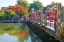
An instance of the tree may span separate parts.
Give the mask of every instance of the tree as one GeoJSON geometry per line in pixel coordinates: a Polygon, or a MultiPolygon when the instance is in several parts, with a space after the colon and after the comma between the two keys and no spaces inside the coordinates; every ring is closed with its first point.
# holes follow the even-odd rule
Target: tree
{"type": "Polygon", "coordinates": [[[0,10],[0,20],[3,20],[4,18],[4,14],[5,14],[3,10],[0,10]]]}
{"type": "Polygon", "coordinates": [[[11,10],[8,10],[8,12],[12,18],[13,17],[17,14],[13,11],[11,10]]]}
{"type": "Polygon", "coordinates": [[[3,16],[5,14],[3,10],[0,10],[0,16],[3,16]]]}
{"type": "Polygon", "coordinates": [[[64,6],[62,6],[62,10],[64,10],[64,6]]]}
{"type": "Polygon", "coordinates": [[[53,0],[51,3],[52,4],[50,4],[46,6],[51,7],[55,5],[56,4],[53,0]]]}
{"type": "Polygon", "coordinates": [[[44,9],[44,14],[46,10],[49,6],[50,8],[56,4],[53,0],[51,3],[52,4],[50,4],[45,7],[44,7],[43,11],[44,9]]]}
{"type": "Polygon", "coordinates": [[[10,9],[16,12],[17,15],[18,13],[19,17],[20,17],[28,14],[28,12],[27,8],[22,5],[15,5],[17,6],[12,6],[10,9]]]}
{"type": "Polygon", "coordinates": [[[29,7],[28,1],[26,0],[17,0],[17,4],[20,5],[22,5],[27,8],[29,7]]]}
{"type": "Polygon", "coordinates": [[[15,17],[16,13],[12,10],[8,10],[6,11],[5,12],[5,16],[4,14],[5,19],[11,18],[10,19],[15,17]]]}
{"type": "Polygon", "coordinates": [[[33,0],[35,1],[34,2],[30,4],[29,9],[30,12],[32,7],[33,8],[36,10],[40,10],[38,9],[43,8],[42,3],[38,1],[33,0]]]}

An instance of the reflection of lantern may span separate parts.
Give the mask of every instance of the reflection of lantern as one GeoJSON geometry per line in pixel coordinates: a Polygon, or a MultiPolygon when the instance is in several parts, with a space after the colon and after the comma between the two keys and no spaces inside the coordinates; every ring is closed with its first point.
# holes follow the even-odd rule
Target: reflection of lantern
{"type": "Polygon", "coordinates": [[[49,10],[50,18],[50,22],[53,22],[54,20],[54,10],[50,9],[52,10],[49,10]]]}

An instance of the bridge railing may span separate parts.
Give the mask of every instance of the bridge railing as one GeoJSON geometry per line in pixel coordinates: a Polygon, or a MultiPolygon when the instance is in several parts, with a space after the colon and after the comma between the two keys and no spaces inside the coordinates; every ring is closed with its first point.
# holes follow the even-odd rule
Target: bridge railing
{"type": "MultiPolygon", "coordinates": [[[[46,18],[49,18],[50,16],[47,16],[47,14],[45,14],[46,17],[44,19],[43,8],[40,9],[40,10],[36,11],[34,10],[31,13],[32,16],[31,17],[32,19],[31,21],[33,21],[34,23],[39,23],[40,24],[40,26],[44,26],[54,31],[57,33],[55,34],[58,38],[61,38],[62,37],[62,35],[64,32],[62,32],[63,29],[62,29],[61,24],[63,23],[61,21],[62,20],[61,15],[62,13],[61,13],[62,11],[61,11],[61,3],[58,3],[54,6],[52,8],[48,9],[48,11],[47,12],[48,14],[51,15],[49,14],[49,11],[51,9],[54,10],[55,12],[54,12],[54,16],[55,18],[54,18],[55,20],[53,22],[50,22],[50,20],[46,18]],[[40,18],[38,19],[38,18],[40,18]],[[62,29],[62,30],[61,29],[62,29]]],[[[64,36],[64,35],[63,36],[64,36]]]]}

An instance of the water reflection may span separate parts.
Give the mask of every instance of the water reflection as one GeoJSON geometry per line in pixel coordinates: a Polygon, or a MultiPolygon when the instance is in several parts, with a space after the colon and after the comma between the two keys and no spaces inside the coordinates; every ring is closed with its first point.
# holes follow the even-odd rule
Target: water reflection
{"type": "Polygon", "coordinates": [[[34,33],[30,31],[26,25],[19,23],[0,23],[0,42],[42,42],[34,33]]]}
{"type": "Polygon", "coordinates": [[[30,35],[31,37],[31,41],[34,42],[42,42],[34,33],[29,30],[30,35]]]}
{"type": "Polygon", "coordinates": [[[27,31],[26,30],[26,26],[25,26],[20,23],[0,23],[0,42],[31,42],[30,36],[29,35],[27,31]]]}

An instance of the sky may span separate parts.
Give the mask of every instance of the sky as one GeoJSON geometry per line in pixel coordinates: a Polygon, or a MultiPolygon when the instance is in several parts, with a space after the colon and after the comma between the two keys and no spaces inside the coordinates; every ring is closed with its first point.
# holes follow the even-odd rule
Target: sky
{"type": "MultiPolygon", "coordinates": [[[[2,6],[3,7],[11,6],[15,5],[17,0],[0,0],[0,10],[2,6]]],[[[55,2],[59,2],[63,4],[61,5],[64,5],[64,1],[62,0],[40,0],[40,1],[43,5],[44,6],[48,5],[49,4],[53,1],[55,2]]],[[[28,0],[29,3],[32,3],[33,0],[28,0]]]]}

